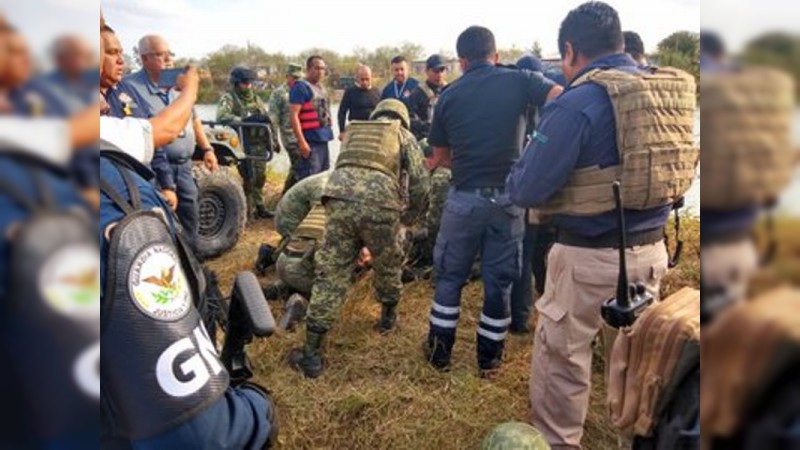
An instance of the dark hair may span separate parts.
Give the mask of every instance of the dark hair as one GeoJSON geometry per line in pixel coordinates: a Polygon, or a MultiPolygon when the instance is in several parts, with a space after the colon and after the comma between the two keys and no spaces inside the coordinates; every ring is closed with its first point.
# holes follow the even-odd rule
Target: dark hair
{"type": "Polygon", "coordinates": [[[559,50],[563,59],[566,52],[566,43],[570,42],[575,53],[579,53],[587,58],[592,59],[610,53],[620,53],[623,49],[623,39],[620,21],[618,14],[614,8],[605,3],[597,1],[589,1],[570,11],[561,24],[558,37],[559,50]]]}
{"type": "Polygon", "coordinates": [[[324,59],[319,55],[312,55],[307,58],[306,63],[306,69],[310,69],[312,66],[315,60],[319,60],[324,61],[324,59]]]}
{"type": "Polygon", "coordinates": [[[714,32],[701,30],[700,35],[700,52],[715,58],[720,58],[724,56],[726,52],[725,44],[719,35],[714,32]]]}
{"type": "Polygon", "coordinates": [[[629,54],[634,58],[638,58],[644,56],[645,52],[643,41],[638,33],[631,31],[623,31],[624,45],[624,51],[629,54]]]}
{"type": "Polygon", "coordinates": [[[486,60],[496,53],[496,48],[495,39],[493,33],[487,28],[479,26],[470,26],[459,35],[456,45],[457,53],[458,57],[465,59],[469,62],[486,60]]]}
{"type": "Polygon", "coordinates": [[[100,33],[107,32],[114,34],[115,34],[115,30],[111,27],[107,25],[103,25],[101,28],[100,33]]]}
{"type": "Polygon", "coordinates": [[[398,55],[391,59],[391,64],[399,64],[405,62],[407,62],[407,60],[404,56],[400,55],[398,55]]]}

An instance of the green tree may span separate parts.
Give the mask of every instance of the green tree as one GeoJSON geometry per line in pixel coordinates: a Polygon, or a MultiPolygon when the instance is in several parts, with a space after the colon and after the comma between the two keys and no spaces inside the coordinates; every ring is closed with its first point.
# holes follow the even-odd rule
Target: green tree
{"type": "Polygon", "coordinates": [[[663,66],[670,66],[679,68],[693,74],[698,82],[700,77],[699,68],[699,33],[688,31],[677,31],[661,41],[657,47],[657,53],[658,65],[663,66]]]}
{"type": "Polygon", "coordinates": [[[532,45],[530,49],[528,49],[529,52],[536,57],[541,59],[543,56],[543,50],[541,45],[539,41],[535,40],[532,45]]]}

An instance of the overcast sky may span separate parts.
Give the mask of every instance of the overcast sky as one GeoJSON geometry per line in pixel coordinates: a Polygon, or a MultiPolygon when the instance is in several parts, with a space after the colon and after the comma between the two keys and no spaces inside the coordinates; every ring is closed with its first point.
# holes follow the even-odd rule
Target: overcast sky
{"type": "MultiPolygon", "coordinates": [[[[315,46],[329,48],[341,53],[348,53],[358,46],[373,49],[382,45],[396,45],[406,41],[422,44],[428,53],[446,50],[453,52],[457,35],[469,25],[480,24],[493,29],[499,46],[527,48],[537,39],[547,55],[557,54],[556,40],[559,24],[569,10],[584,0],[525,1],[515,0],[407,0],[390,2],[381,0],[364,1],[349,0],[100,0],[110,24],[118,31],[126,52],[130,52],[140,36],[156,31],[168,38],[175,52],[184,57],[201,57],[227,44],[243,46],[249,41],[271,52],[295,53],[315,46]]],[[[768,30],[796,30],[800,19],[800,2],[784,0],[702,0],[668,0],[610,0],[611,4],[619,11],[624,29],[633,29],[641,34],[648,51],[654,50],[658,41],[677,30],[699,30],[701,25],[719,31],[734,52],[748,40],[768,30]]],[[[97,0],[0,0],[0,7],[12,22],[26,34],[41,60],[47,46],[55,36],[67,32],[79,33],[97,43],[97,0]]]]}
{"type": "MultiPolygon", "coordinates": [[[[499,47],[530,47],[535,39],[540,42],[546,54],[557,53],[557,32],[561,21],[569,10],[580,4],[582,0],[533,1],[507,0],[405,0],[401,1],[309,0],[267,1],[261,0],[103,0],[102,5],[107,19],[121,36],[125,50],[129,51],[143,34],[157,32],[165,36],[179,56],[200,57],[226,44],[245,45],[248,41],[269,51],[293,54],[312,47],[322,47],[349,54],[357,45],[372,49],[382,45],[396,45],[404,41],[419,43],[430,53],[444,49],[454,53],[456,36],[466,27],[475,24],[486,26],[494,32],[499,47]]],[[[658,41],[676,30],[699,30],[700,0],[615,0],[610,3],[620,12],[624,28],[638,30],[648,48],[654,48],[658,41]]]]}

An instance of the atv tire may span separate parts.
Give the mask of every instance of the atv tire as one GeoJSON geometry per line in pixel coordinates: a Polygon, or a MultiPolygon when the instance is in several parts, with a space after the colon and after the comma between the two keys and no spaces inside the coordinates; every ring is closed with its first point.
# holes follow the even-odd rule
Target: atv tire
{"type": "Polygon", "coordinates": [[[246,198],[242,187],[232,175],[227,167],[221,167],[214,173],[199,165],[194,168],[194,176],[198,186],[198,208],[199,212],[196,251],[200,258],[205,259],[219,256],[234,247],[244,232],[247,218],[246,198]]]}

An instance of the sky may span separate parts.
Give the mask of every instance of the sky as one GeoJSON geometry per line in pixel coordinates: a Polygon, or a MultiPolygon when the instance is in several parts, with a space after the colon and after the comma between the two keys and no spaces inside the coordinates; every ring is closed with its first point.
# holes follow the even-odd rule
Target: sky
{"type": "MultiPolygon", "coordinates": [[[[444,50],[454,53],[457,35],[470,25],[483,25],[493,30],[499,48],[529,48],[535,40],[539,41],[546,55],[557,54],[557,34],[559,25],[569,10],[580,4],[582,0],[535,1],[503,0],[406,0],[402,1],[314,0],[267,1],[261,0],[101,0],[107,21],[117,30],[126,51],[130,51],[142,35],[155,32],[165,36],[178,56],[198,58],[227,44],[244,46],[249,42],[272,52],[296,53],[312,47],[328,48],[341,53],[349,53],[357,46],[373,49],[382,45],[397,45],[404,41],[422,44],[428,54],[444,50]]],[[[641,34],[647,48],[654,48],[659,40],[678,30],[699,30],[700,0],[612,0],[611,4],[619,11],[624,29],[633,29],[641,34]]]]}
{"type": "MultiPolygon", "coordinates": [[[[528,48],[538,39],[546,56],[557,55],[556,39],[559,25],[569,10],[584,0],[524,1],[520,0],[405,0],[401,2],[352,0],[100,0],[100,4],[110,24],[117,30],[126,52],[131,52],[139,37],[148,33],[159,33],[168,38],[174,51],[181,57],[199,58],[227,44],[243,46],[249,42],[271,52],[294,54],[312,47],[323,47],[347,54],[358,46],[373,49],[382,45],[397,45],[405,41],[422,44],[428,54],[444,50],[454,54],[456,36],[469,25],[477,24],[489,27],[494,32],[499,48],[528,48]]],[[[701,26],[718,31],[726,40],[731,51],[737,51],[750,39],[766,31],[776,30],[795,31],[800,20],[800,3],[787,0],[640,0],[609,0],[610,4],[620,12],[623,28],[640,32],[648,51],[653,51],[660,40],[676,30],[699,30],[701,26]]],[[[68,32],[81,34],[97,46],[97,0],[0,0],[0,9],[28,38],[40,61],[46,60],[46,50],[56,36],[68,32]]]]}

